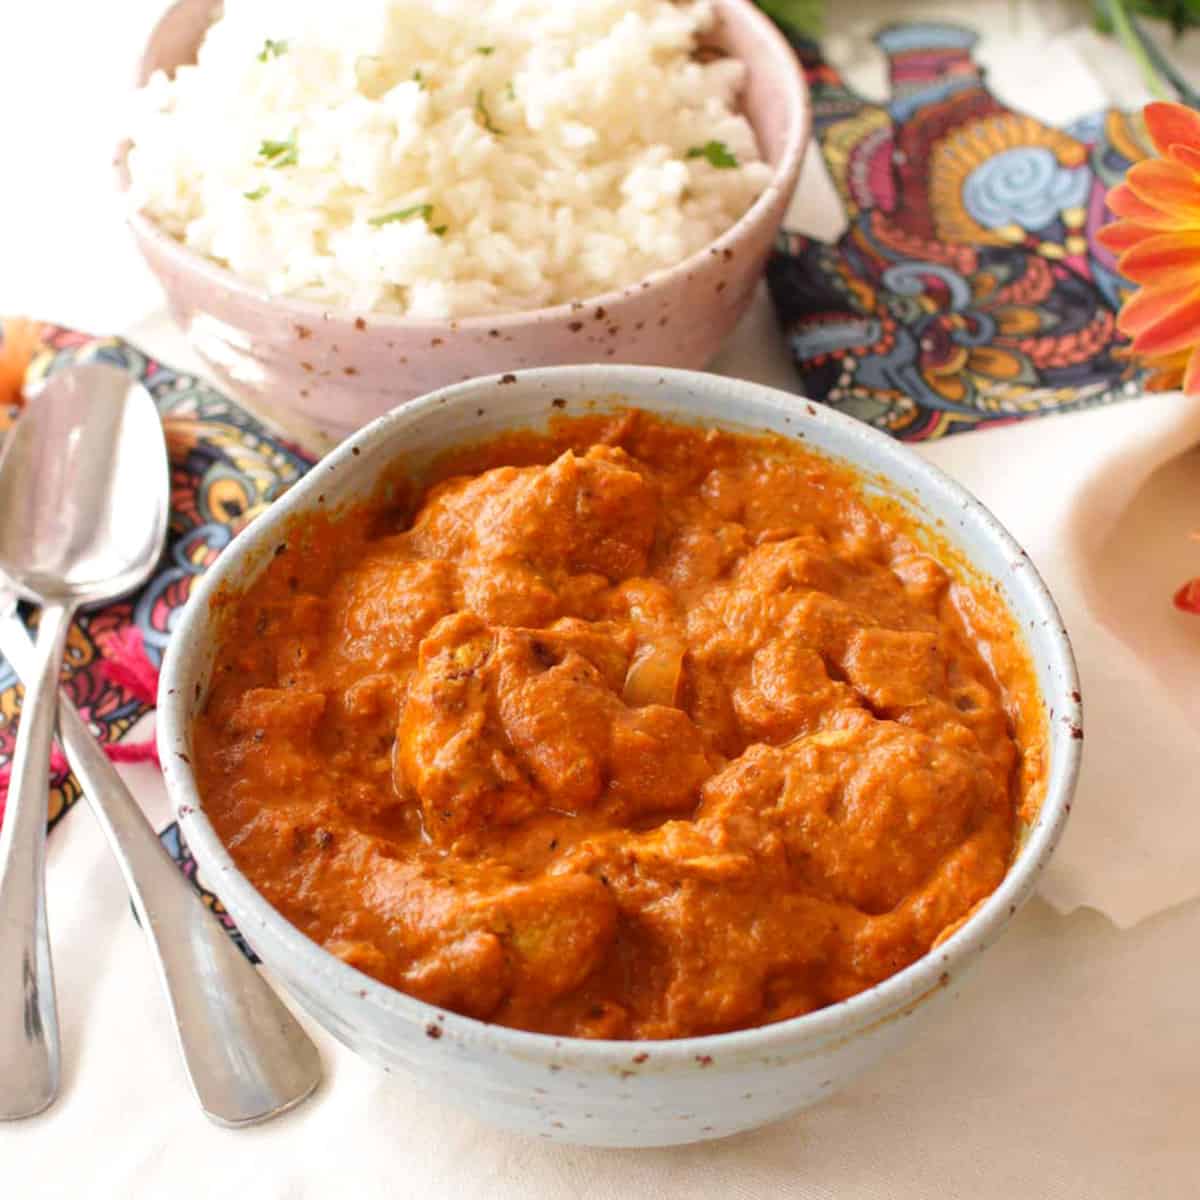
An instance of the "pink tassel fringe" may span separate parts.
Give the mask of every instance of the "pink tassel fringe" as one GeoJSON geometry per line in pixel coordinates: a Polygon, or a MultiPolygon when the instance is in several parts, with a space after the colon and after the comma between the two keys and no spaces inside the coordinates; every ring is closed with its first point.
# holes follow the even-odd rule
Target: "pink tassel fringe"
{"type": "Polygon", "coordinates": [[[127,626],[120,630],[98,638],[104,658],[99,663],[99,670],[109,681],[124,688],[137,699],[151,706],[156,704],[158,684],[158,672],[150,661],[146,651],[143,634],[136,626],[127,626]]]}

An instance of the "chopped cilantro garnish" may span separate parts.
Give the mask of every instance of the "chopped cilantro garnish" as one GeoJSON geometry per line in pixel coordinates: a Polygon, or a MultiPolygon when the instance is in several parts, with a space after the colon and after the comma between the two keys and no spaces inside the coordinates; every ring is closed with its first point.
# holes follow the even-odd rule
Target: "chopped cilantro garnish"
{"type": "Polygon", "coordinates": [[[484,56],[489,56],[494,53],[496,47],[489,45],[484,45],[476,48],[477,53],[484,56]]]}
{"type": "Polygon", "coordinates": [[[298,149],[295,130],[286,141],[263,140],[260,145],[259,156],[266,164],[276,168],[296,165],[298,160],[298,149]]]}
{"type": "Polygon", "coordinates": [[[422,72],[419,68],[414,70],[412,77],[412,81],[416,82],[421,90],[425,90],[426,86],[425,80],[422,72]]]}
{"type": "Polygon", "coordinates": [[[489,132],[497,136],[502,136],[504,132],[495,126],[485,103],[483,89],[477,92],[475,104],[475,113],[483,127],[489,132]]]}
{"type": "Polygon", "coordinates": [[[703,158],[715,168],[722,169],[736,168],[739,164],[737,158],[722,141],[711,140],[704,145],[690,148],[686,154],[687,159],[703,158]]]}
{"type": "Polygon", "coordinates": [[[257,57],[259,62],[265,63],[271,58],[277,58],[287,52],[288,48],[288,40],[275,40],[268,38],[265,41],[262,49],[257,57]]]}
{"type": "Polygon", "coordinates": [[[269,188],[264,185],[252,191],[243,193],[244,197],[249,200],[254,201],[260,200],[268,194],[269,188]]]}
{"type": "Polygon", "coordinates": [[[431,204],[421,204],[394,211],[369,219],[369,224],[377,227],[394,222],[404,221],[419,215],[427,224],[432,216],[433,207],[431,204]]]}

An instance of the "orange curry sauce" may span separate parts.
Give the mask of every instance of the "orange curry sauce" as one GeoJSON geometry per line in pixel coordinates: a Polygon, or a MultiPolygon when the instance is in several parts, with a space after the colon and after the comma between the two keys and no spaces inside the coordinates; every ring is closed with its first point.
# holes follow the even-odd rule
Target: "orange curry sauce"
{"type": "Polygon", "coordinates": [[[802,1014],[866,989],[918,958],[999,884],[1013,855],[1018,813],[1037,809],[1044,770],[1044,716],[1023,643],[995,594],[930,556],[936,541],[863,497],[854,473],[783,440],[706,431],[630,414],[560,421],[547,436],[511,436],[456,455],[422,497],[298,524],[248,593],[230,598],[210,697],[195,730],[196,767],[206,810],[242,871],[296,927],[365,973],[443,1008],[526,1030],[601,1038],[668,1038],[743,1028],[802,1014]]]}

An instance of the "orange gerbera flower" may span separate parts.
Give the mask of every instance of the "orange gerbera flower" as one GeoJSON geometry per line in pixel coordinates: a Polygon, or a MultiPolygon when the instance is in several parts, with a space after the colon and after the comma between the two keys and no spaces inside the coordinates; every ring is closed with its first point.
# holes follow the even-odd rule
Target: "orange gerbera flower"
{"type": "Polygon", "coordinates": [[[1190,394],[1200,394],[1200,112],[1176,103],[1153,102],[1144,107],[1145,124],[1159,156],[1132,165],[1124,182],[1107,195],[1108,206],[1119,219],[1098,232],[1098,240],[1117,256],[1118,270],[1139,288],[1124,304],[1118,316],[1118,328],[1132,339],[1132,353],[1147,360],[1155,369],[1147,385],[1157,391],[1180,386],[1190,394]]]}

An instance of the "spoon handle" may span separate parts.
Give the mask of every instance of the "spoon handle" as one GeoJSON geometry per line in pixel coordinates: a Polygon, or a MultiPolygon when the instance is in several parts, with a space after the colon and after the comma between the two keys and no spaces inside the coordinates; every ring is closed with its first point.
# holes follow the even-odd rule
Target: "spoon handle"
{"type": "MultiPolygon", "coordinates": [[[[59,732],[69,761],[121,869],[141,924],[156,952],[158,971],[175,1021],[178,1040],[193,1089],[206,1115],[223,1126],[242,1126],[264,1121],[297,1105],[316,1088],[322,1071],[316,1047],[252,964],[242,954],[169,857],[136,801],[67,698],[59,700],[59,732]]],[[[0,651],[20,674],[29,656],[28,636],[15,616],[0,619],[0,651]]]]}
{"type": "Polygon", "coordinates": [[[72,614],[71,608],[51,604],[42,608],[34,661],[28,674],[0,843],[0,1119],[13,1120],[32,1116],[46,1109],[57,1096],[60,1078],[60,1048],[55,992],[46,914],[44,874],[50,755],[55,722],[58,679],[72,614]]]}

